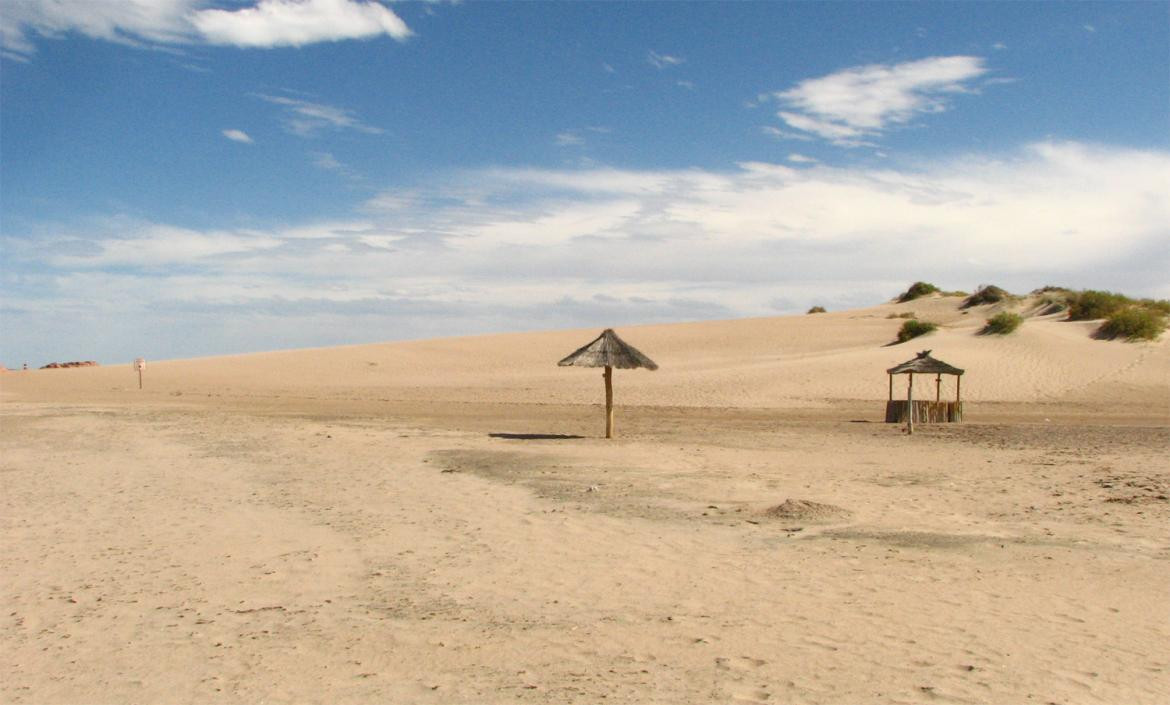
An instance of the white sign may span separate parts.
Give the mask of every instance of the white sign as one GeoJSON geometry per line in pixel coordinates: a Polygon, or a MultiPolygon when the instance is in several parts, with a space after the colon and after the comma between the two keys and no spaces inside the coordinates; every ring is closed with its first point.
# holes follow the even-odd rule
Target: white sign
{"type": "Polygon", "coordinates": [[[145,370],[146,366],[146,360],[143,358],[136,358],[133,364],[134,369],[141,371],[145,370]]]}

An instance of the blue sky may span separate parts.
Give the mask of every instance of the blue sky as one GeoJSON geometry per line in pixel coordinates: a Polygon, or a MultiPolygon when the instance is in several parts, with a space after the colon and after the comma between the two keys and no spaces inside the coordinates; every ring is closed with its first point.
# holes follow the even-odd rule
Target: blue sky
{"type": "Polygon", "coordinates": [[[919,278],[964,290],[991,282],[1019,292],[1050,283],[1170,297],[1170,3],[380,3],[357,0],[0,0],[0,361],[10,367],[72,358],[115,362],[500,331],[783,314],[879,303],[919,278]]]}

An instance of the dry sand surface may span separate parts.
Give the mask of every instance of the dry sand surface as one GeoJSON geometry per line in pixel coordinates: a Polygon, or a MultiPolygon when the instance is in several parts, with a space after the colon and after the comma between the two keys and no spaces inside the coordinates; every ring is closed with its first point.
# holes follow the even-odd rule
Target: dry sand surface
{"type": "MultiPolygon", "coordinates": [[[[1093,341],[1093,325],[1035,317],[1008,338],[975,335],[993,306],[962,313],[954,297],[863,310],[782,318],[622,328],[622,336],[662,365],[660,371],[617,371],[618,439],[601,440],[600,371],[556,367],[554,362],[595,336],[597,330],[505,335],[149,363],[142,391],[129,365],[0,375],[0,573],[0,701],[19,703],[141,702],[500,703],[1168,703],[1170,694],[1170,345],[1093,341]],[[967,423],[919,427],[911,437],[882,421],[889,368],[925,348],[962,369],[967,423]],[[901,321],[886,316],[909,309],[944,326],[930,337],[887,348],[901,321]]],[[[933,396],[934,379],[925,379],[915,396],[933,396]]]]}

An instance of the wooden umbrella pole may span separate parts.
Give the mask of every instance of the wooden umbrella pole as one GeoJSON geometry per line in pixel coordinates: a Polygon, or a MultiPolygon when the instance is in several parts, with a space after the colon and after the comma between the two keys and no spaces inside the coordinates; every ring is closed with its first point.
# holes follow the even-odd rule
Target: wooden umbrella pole
{"type": "Polygon", "coordinates": [[[613,397],[612,378],[613,374],[611,366],[606,366],[603,374],[605,382],[606,398],[606,439],[613,438],[614,417],[613,408],[613,397]]]}

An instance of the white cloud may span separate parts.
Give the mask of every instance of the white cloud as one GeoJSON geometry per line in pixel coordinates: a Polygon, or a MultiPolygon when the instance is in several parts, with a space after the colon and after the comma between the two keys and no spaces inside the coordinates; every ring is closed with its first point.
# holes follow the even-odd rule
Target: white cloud
{"type": "Polygon", "coordinates": [[[576,130],[566,130],[557,134],[555,138],[555,143],[559,146],[579,146],[584,144],[584,138],[576,130]]]}
{"type": "Polygon", "coordinates": [[[6,279],[5,318],[16,331],[27,320],[9,309],[27,310],[29,330],[43,328],[44,311],[77,311],[82,319],[111,322],[126,318],[126,301],[150,302],[143,315],[215,318],[224,324],[219,353],[245,345],[273,347],[599,323],[775,314],[774,301],[791,301],[793,311],[806,309],[812,297],[841,307],[881,301],[923,276],[951,289],[990,281],[1017,292],[1045,284],[1114,289],[1141,296],[1170,296],[1170,153],[1065,143],[1041,143],[1001,158],[959,157],[914,167],[836,168],[789,157],[789,164],[745,163],[732,170],[494,169],[469,171],[377,195],[352,220],[263,229],[192,230],[159,224],[114,222],[66,236],[3,240],[8,271],[25,271],[26,284],[6,279]],[[338,339],[295,337],[316,326],[322,315],[337,325],[338,339]]]}
{"type": "Polygon", "coordinates": [[[241,130],[237,129],[226,129],[221,132],[227,139],[238,142],[250,144],[254,142],[248,134],[241,130]]]}
{"type": "Polygon", "coordinates": [[[790,162],[804,164],[818,163],[817,159],[797,153],[792,153],[788,155],[787,160],[790,162]]]}
{"type": "Polygon", "coordinates": [[[788,131],[772,126],[769,125],[760,127],[760,131],[764,134],[775,139],[805,141],[812,141],[814,138],[808,134],[788,131]]]}
{"type": "Polygon", "coordinates": [[[305,137],[311,136],[324,129],[350,129],[371,134],[382,134],[382,129],[365,124],[355,117],[352,110],[303,100],[257,93],[257,97],[270,103],[281,106],[286,110],[284,122],[287,130],[294,134],[305,137]]]}
{"type": "Polygon", "coordinates": [[[386,34],[400,41],[410,37],[411,31],[400,18],[385,6],[372,0],[262,0],[238,9],[204,9],[204,0],[8,0],[0,13],[0,45],[5,57],[25,59],[35,51],[35,37],[60,38],[71,32],[98,39],[127,44],[173,45],[204,44],[260,48],[299,46],[320,42],[370,38],[386,34]]]}
{"type": "Polygon", "coordinates": [[[369,38],[385,34],[401,41],[412,35],[406,24],[388,8],[376,2],[356,2],[352,0],[262,0],[255,6],[232,10],[208,9],[192,13],[191,22],[207,43],[263,48],[283,46],[300,46],[319,42],[369,38]]]}
{"type": "Polygon", "coordinates": [[[685,62],[685,59],[673,55],[661,54],[652,50],[648,52],[647,58],[647,62],[659,69],[664,69],[679,65],[685,62]]]}
{"type": "Polygon", "coordinates": [[[695,85],[692,81],[686,80],[678,80],[675,84],[687,90],[695,90],[695,85]]]}
{"type": "Polygon", "coordinates": [[[948,56],[930,58],[893,65],[877,64],[851,68],[818,78],[804,80],[788,90],[774,93],[772,97],[787,107],[777,114],[790,127],[813,134],[843,146],[854,146],[895,126],[903,125],[924,114],[943,112],[948,108],[947,98],[954,94],[972,92],[972,82],[988,72],[982,58],[970,56],[948,56]]]}
{"type": "Polygon", "coordinates": [[[91,251],[76,253],[66,251],[51,254],[47,260],[55,266],[82,269],[95,269],[127,266],[160,267],[212,260],[276,248],[281,245],[281,239],[275,234],[250,231],[200,231],[159,224],[145,224],[128,233],[123,232],[98,240],[91,251]]]}

